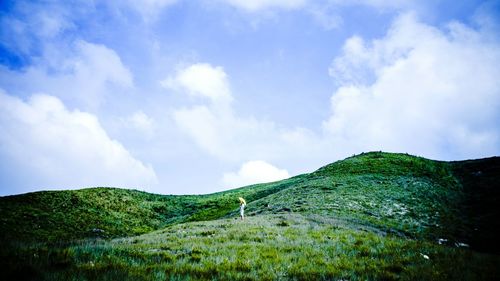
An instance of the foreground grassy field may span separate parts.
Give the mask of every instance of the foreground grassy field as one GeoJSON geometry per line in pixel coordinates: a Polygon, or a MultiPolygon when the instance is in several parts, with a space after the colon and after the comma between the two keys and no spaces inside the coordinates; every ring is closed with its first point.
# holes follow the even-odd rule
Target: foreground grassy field
{"type": "Polygon", "coordinates": [[[0,251],[2,280],[496,280],[500,274],[500,251],[497,242],[500,210],[496,203],[500,196],[500,158],[454,162],[442,162],[401,154],[375,152],[358,155],[326,166],[312,173],[273,183],[256,185],[203,196],[171,196],[150,194],[132,190],[98,188],[73,191],[41,192],[0,198],[0,225],[2,244],[0,251]],[[246,197],[248,218],[244,221],[237,220],[238,196],[246,197]]]}
{"type": "Polygon", "coordinates": [[[497,255],[481,254],[468,249],[446,246],[426,241],[401,238],[379,231],[373,231],[368,227],[336,219],[327,220],[319,216],[306,216],[297,214],[251,216],[244,221],[230,219],[180,224],[140,236],[107,241],[99,240],[81,242],[66,246],[52,247],[45,245],[30,245],[18,248],[16,260],[10,259],[12,269],[21,264],[25,265],[10,274],[36,280],[196,280],[200,279],[215,280],[493,280],[500,275],[500,259],[497,255]]]}

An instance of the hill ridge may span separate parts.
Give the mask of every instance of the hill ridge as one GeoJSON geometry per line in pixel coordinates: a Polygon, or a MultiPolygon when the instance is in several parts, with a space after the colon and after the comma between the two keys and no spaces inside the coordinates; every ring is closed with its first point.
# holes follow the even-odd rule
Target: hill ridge
{"type": "Polygon", "coordinates": [[[109,238],[138,235],[182,222],[199,221],[236,217],[238,203],[234,198],[245,197],[249,203],[247,213],[251,216],[286,213],[310,214],[347,220],[385,232],[420,239],[438,240],[445,239],[451,243],[465,243],[478,250],[498,252],[500,247],[488,245],[497,233],[493,228],[499,225],[493,220],[499,212],[492,201],[498,198],[500,166],[500,157],[450,162],[437,161],[399,153],[370,152],[357,155],[324,166],[310,173],[271,183],[258,184],[206,195],[159,195],[136,190],[113,188],[94,188],[75,190],[38,192],[12,196],[0,197],[0,228],[3,241],[54,241],[80,239],[96,237],[109,238]],[[481,202],[489,202],[489,207],[481,206],[481,202]],[[478,186],[473,179],[482,178],[478,186]],[[477,174],[481,169],[483,174],[477,174]]]}
{"type": "Polygon", "coordinates": [[[500,273],[500,250],[496,242],[499,227],[497,202],[500,190],[500,157],[453,162],[435,161],[403,154],[373,152],[354,156],[322,167],[314,172],[271,183],[259,184],[207,195],[163,195],[113,188],[96,188],[66,191],[31,193],[0,198],[0,260],[0,280],[287,280],[496,280],[500,273]],[[247,218],[243,221],[238,219],[238,196],[247,198],[247,218]]]}

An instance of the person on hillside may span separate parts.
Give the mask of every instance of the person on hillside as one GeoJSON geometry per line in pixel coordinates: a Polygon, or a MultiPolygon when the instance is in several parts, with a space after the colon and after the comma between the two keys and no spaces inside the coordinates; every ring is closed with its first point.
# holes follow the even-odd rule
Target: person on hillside
{"type": "Polygon", "coordinates": [[[246,205],[246,200],[241,197],[239,197],[240,207],[240,214],[241,220],[244,220],[244,209],[246,205]]]}

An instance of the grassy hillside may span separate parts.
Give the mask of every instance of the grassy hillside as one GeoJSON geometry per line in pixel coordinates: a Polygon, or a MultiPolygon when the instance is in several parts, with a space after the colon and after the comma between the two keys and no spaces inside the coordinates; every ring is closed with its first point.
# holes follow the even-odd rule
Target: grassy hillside
{"type": "MultiPolygon", "coordinates": [[[[474,213],[469,212],[465,205],[471,195],[475,193],[474,186],[466,189],[460,178],[454,173],[456,163],[439,162],[401,154],[367,153],[328,165],[307,176],[304,182],[268,196],[251,203],[253,214],[269,214],[283,211],[306,214],[313,214],[344,219],[360,224],[368,225],[403,237],[416,238],[423,238],[431,240],[446,239],[448,244],[470,243],[473,232],[472,216],[482,216],[481,211],[474,213]]],[[[481,198],[496,194],[490,190],[477,190],[483,194],[481,198]]],[[[500,171],[497,158],[483,160],[497,166],[497,171],[500,171]]],[[[492,208],[483,210],[490,215],[498,214],[498,210],[492,208]]],[[[458,165],[465,165],[461,161],[458,165]]]]}
{"type": "Polygon", "coordinates": [[[301,176],[275,183],[251,186],[224,192],[198,196],[190,195],[181,196],[152,194],[138,191],[114,188],[94,188],[66,191],[44,191],[12,196],[0,197],[0,237],[2,241],[35,241],[39,242],[68,241],[93,237],[108,238],[137,235],[177,223],[191,221],[215,219],[223,216],[238,207],[239,202],[234,199],[241,195],[251,201],[261,198],[301,181],[301,176]]]}
{"type": "Polygon", "coordinates": [[[494,280],[500,273],[498,256],[479,253],[464,248],[444,246],[429,241],[408,239],[371,231],[341,220],[325,219],[317,216],[297,214],[252,216],[245,220],[229,219],[178,224],[161,230],[135,237],[117,239],[109,241],[100,240],[75,243],[67,246],[51,247],[44,245],[27,245],[17,248],[14,256],[3,260],[7,262],[10,272],[4,280],[176,280],[469,280],[494,280]]]}
{"type": "Polygon", "coordinates": [[[496,243],[499,209],[496,205],[500,190],[500,158],[452,162],[442,162],[401,154],[373,152],[359,155],[325,166],[312,173],[273,183],[256,185],[203,196],[168,196],[121,189],[96,188],[74,191],[40,192],[0,198],[2,247],[0,257],[6,261],[0,271],[18,279],[49,280],[124,280],[205,279],[238,280],[286,279],[297,280],[458,280],[492,280],[500,274],[500,251],[496,243]],[[238,196],[246,197],[248,220],[237,220],[238,196]],[[88,239],[96,236],[101,238],[130,237],[113,239],[88,239]],[[131,236],[148,232],[141,236],[131,236]]]}

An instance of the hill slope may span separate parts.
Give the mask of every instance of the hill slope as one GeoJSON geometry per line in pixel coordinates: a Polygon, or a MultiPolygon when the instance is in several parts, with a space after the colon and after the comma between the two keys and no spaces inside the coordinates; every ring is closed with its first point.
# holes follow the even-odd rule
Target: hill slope
{"type": "Polygon", "coordinates": [[[273,183],[256,185],[208,195],[192,196],[173,196],[151,194],[133,190],[98,188],[69,191],[38,192],[0,198],[0,228],[2,241],[54,241],[80,239],[97,236],[106,238],[136,235],[181,222],[209,220],[226,217],[235,216],[238,205],[236,198],[243,195],[249,203],[247,213],[251,215],[285,213],[289,212],[315,215],[340,219],[376,228],[382,231],[407,237],[431,239],[447,239],[448,243],[466,243],[477,249],[499,253],[499,247],[491,243],[497,234],[499,209],[495,205],[500,193],[500,157],[486,159],[456,162],[442,162],[401,154],[373,152],[359,155],[325,166],[314,172],[273,183]]]}
{"type": "Polygon", "coordinates": [[[110,240],[92,240],[64,245],[25,244],[16,247],[8,256],[2,255],[6,249],[0,249],[0,256],[4,262],[0,264],[0,276],[4,280],[212,280],[427,280],[496,280],[500,273],[500,257],[476,252],[466,248],[446,246],[424,240],[416,240],[386,235],[340,221],[323,219],[313,215],[293,214],[275,214],[250,217],[243,221],[236,219],[222,219],[210,221],[182,223],[140,236],[110,240]]]}
{"type": "Polygon", "coordinates": [[[275,183],[250,186],[224,192],[207,195],[185,195],[181,196],[152,194],[135,190],[130,190],[114,188],[92,188],[79,190],[57,191],[44,191],[12,196],[0,197],[0,237],[2,241],[67,241],[94,237],[109,238],[141,234],[170,225],[182,222],[214,219],[219,218],[238,207],[238,202],[233,199],[242,196],[251,201],[261,198],[301,181],[301,176],[275,183]]]}
{"type": "Polygon", "coordinates": [[[261,184],[203,196],[171,196],[150,194],[132,190],[97,188],[73,191],[39,192],[0,198],[0,224],[2,247],[0,251],[2,280],[96,280],[163,280],[168,279],[269,280],[283,279],[300,280],[458,280],[491,280],[500,274],[499,248],[496,244],[499,209],[496,205],[500,189],[500,158],[452,162],[442,162],[401,154],[374,152],[359,155],[325,166],[314,172],[273,183],[261,184]],[[244,221],[237,220],[238,196],[246,197],[248,218],[244,221]],[[110,240],[95,239],[75,240],[84,238],[130,236],[148,232],[144,235],[110,240]]]}
{"type": "Polygon", "coordinates": [[[327,217],[341,218],[355,223],[373,226],[383,231],[412,238],[423,238],[432,240],[445,239],[449,244],[464,243],[477,250],[500,253],[500,249],[494,240],[498,233],[500,226],[496,218],[500,213],[494,202],[500,198],[500,158],[496,157],[487,159],[456,162],[446,162],[434,161],[402,154],[367,153],[325,166],[307,176],[303,184],[297,184],[251,203],[253,214],[267,214],[288,210],[296,213],[321,215],[327,217]]]}

